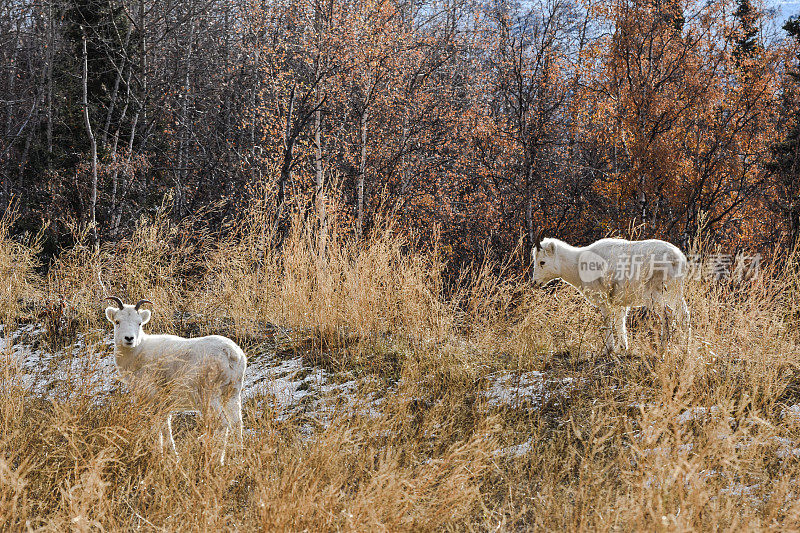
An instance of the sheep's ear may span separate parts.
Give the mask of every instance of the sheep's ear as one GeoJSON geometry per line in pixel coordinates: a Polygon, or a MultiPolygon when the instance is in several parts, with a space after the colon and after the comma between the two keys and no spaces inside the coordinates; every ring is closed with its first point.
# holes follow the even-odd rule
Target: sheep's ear
{"type": "Polygon", "coordinates": [[[145,324],[150,320],[151,316],[151,311],[147,309],[143,309],[139,311],[142,320],[142,324],[145,324]]]}
{"type": "Polygon", "coordinates": [[[544,245],[543,249],[547,254],[553,253],[555,246],[556,245],[552,242],[548,242],[548,243],[544,245]]]}
{"type": "Polygon", "coordinates": [[[114,321],[114,317],[117,310],[117,308],[113,307],[107,307],[105,310],[105,314],[108,320],[113,323],[114,321]]]}

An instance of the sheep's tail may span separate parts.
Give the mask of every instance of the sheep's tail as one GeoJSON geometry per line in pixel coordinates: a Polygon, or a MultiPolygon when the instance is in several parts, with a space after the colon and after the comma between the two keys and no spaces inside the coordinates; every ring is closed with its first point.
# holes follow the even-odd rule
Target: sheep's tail
{"type": "MultiPolygon", "coordinates": [[[[674,277],[677,278],[683,278],[687,275],[688,271],[688,260],[682,254],[678,254],[672,258],[671,263],[673,269],[674,277]]],[[[681,291],[682,293],[682,286],[681,291]]]]}

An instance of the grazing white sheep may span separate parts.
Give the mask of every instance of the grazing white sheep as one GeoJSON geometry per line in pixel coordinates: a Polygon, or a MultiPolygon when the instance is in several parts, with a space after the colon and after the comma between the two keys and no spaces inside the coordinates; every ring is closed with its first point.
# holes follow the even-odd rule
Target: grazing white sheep
{"type": "Polygon", "coordinates": [[[538,238],[532,251],[533,279],[535,285],[542,285],[554,279],[561,279],[579,290],[588,301],[600,309],[604,322],[604,340],[606,353],[614,353],[618,343],[624,350],[628,349],[626,322],[628,312],[631,307],[647,307],[660,315],[662,320],[661,341],[663,347],[668,340],[670,315],[674,313],[680,325],[690,332],[689,311],[683,296],[683,285],[688,269],[687,257],[675,246],[662,240],[627,241],[623,239],[605,238],[585,247],[575,247],[557,239],[544,239],[538,238]]]}
{"type": "Polygon", "coordinates": [[[163,454],[164,440],[168,440],[173,451],[177,456],[171,423],[172,411],[197,410],[225,431],[221,460],[223,464],[228,435],[231,428],[237,433],[238,446],[242,447],[242,402],[241,397],[246,361],[245,354],[235,342],[225,337],[215,335],[189,339],[173,335],[147,335],[141,327],[151,319],[151,311],[139,308],[143,303],[153,303],[143,299],[134,305],[125,305],[118,297],[108,297],[117,304],[105,310],[106,317],[114,324],[114,336],[116,365],[124,381],[135,391],[146,394],[160,401],[166,401],[170,412],[160,431],[159,440],[163,454]]]}

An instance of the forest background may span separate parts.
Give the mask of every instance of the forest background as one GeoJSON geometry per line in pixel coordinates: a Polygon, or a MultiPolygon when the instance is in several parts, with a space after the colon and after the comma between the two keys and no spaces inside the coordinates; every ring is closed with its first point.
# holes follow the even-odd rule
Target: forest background
{"type": "Polygon", "coordinates": [[[535,2],[452,0],[319,0],[262,2],[251,0],[2,0],[0,8],[0,210],[17,203],[13,234],[41,234],[45,257],[75,243],[83,231],[97,244],[130,237],[139,218],[166,207],[175,222],[196,216],[211,232],[224,231],[225,221],[243,217],[254,201],[269,211],[279,243],[294,212],[313,224],[321,251],[331,227],[364,236],[379,218],[422,243],[434,238],[450,265],[505,258],[514,250],[524,253],[538,227],[578,244],[622,232],[670,240],[686,249],[698,232],[729,253],[792,250],[800,234],[800,114],[800,22],[778,20],[766,6],[751,0],[546,0],[535,2]]]}

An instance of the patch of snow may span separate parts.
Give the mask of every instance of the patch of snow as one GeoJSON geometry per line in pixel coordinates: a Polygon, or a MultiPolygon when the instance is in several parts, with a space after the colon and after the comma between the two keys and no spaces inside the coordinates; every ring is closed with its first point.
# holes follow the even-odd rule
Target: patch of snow
{"type": "MultiPolygon", "coordinates": [[[[675,418],[676,422],[683,424],[693,421],[707,421],[713,418],[720,416],[720,410],[716,405],[709,408],[697,406],[689,408],[675,418]]],[[[733,423],[734,419],[728,415],[725,419],[727,423],[733,423]]]]}
{"type": "Polygon", "coordinates": [[[775,436],[773,439],[779,446],[776,452],[776,456],[783,459],[790,457],[800,457],[800,447],[797,446],[798,443],[788,438],[775,436]]]}
{"type": "Polygon", "coordinates": [[[723,488],[719,491],[719,494],[729,495],[736,497],[746,497],[751,499],[756,497],[756,492],[760,486],[760,484],[746,485],[736,482],[731,482],[727,487],[723,488]]]}
{"type": "Polygon", "coordinates": [[[278,420],[283,421],[295,416],[302,416],[311,419],[324,426],[328,425],[336,413],[345,412],[349,414],[374,418],[381,416],[380,407],[386,399],[373,393],[359,395],[359,389],[367,383],[370,378],[352,379],[336,383],[335,377],[322,368],[305,366],[300,356],[280,361],[269,355],[262,355],[249,362],[246,373],[243,393],[246,399],[265,395],[275,412],[278,420]]]}
{"type": "Polygon", "coordinates": [[[528,401],[536,408],[556,394],[565,394],[574,387],[574,378],[547,380],[542,372],[532,371],[521,373],[513,373],[506,370],[488,375],[489,385],[484,395],[491,409],[506,406],[518,407],[528,401]]]}
{"type": "Polygon", "coordinates": [[[108,347],[114,344],[109,335],[100,330],[88,334],[79,333],[72,344],[51,350],[40,348],[47,345],[43,337],[47,330],[40,324],[25,324],[7,334],[0,345],[0,351],[9,357],[11,363],[16,369],[11,380],[3,382],[4,386],[22,387],[32,393],[47,398],[53,398],[59,395],[71,397],[78,393],[83,393],[96,396],[100,402],[102,397],[118,386],[117,374],[113,358],[108,356],[108,347]]]}
{"type": "Polygon", "coordinates": [[[781,415],[782,419],[787,417],[795,422],[800,422],[800,403],[799,403],[783,408],[781,415]]]}
{"type": "Polygon", "coordinates": [[[679,423],[686,423],[691,421],[704,419],[718,412],[718,407],[712,406],[711,408],[699,407],[693,407],[688,409],[676,417],[676,421],[679,423]]]}
{"type": "Polygon", "coordinates": [[[641,449],[641,455],[645,457],[651,456],[668,458],[674,453],[690,453],[694,448],[694,443],[685,443],[677,446],[678,447],[668,446],[656,446],[649,448],[645,448],[641,449]]]}
{"type": "Polygon", "coordinates": [[[529,454],[531,451],[533,441],[532,437],[525,442],[499,449],[494,452],[494,456],[499,456],[511,458],[516,458],[523,457],[529,454]]]}

